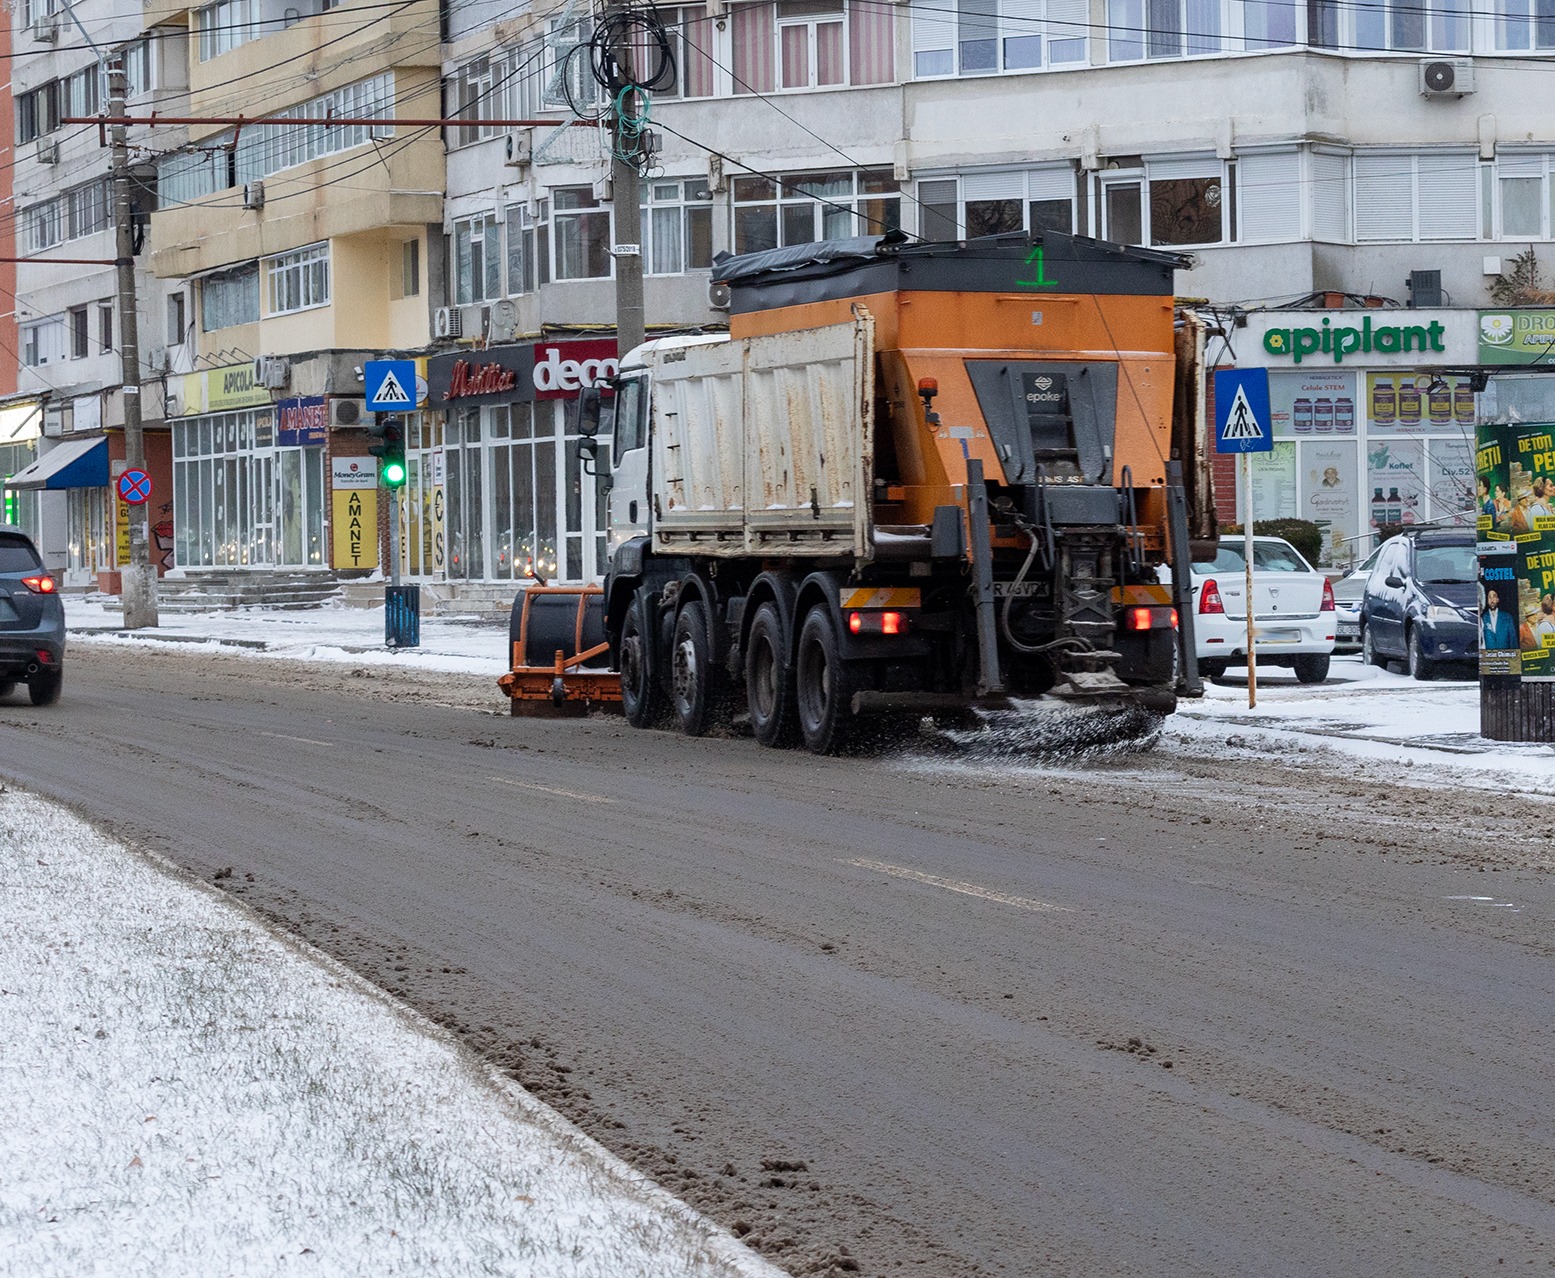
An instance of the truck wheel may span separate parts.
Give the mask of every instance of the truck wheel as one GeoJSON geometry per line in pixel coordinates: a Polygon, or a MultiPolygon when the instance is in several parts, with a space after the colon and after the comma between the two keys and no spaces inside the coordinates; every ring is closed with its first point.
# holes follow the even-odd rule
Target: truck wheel
{"type": "Polygon", "coordinates": [[[652,642],[640,598],[633,598],[623,621],[620,649],[620,675],[624,716],[631,725],[638,728],[652,728],[662,722],[665,712],[664,695],[650,672],[649,646],[652,642]]]}
{"type": "Polygon", "coordinates": [[[816,754],[830,755],[846,753],[854,743],[857,721],[851,711],[852,683],[846,664],[842,661],[835,627],[826,605],[817,605],[809,611],[801,628],[797,652],[796,692],[799,726],[807,747],[816,754]]]}
{"type": "Polygon", "coordinates": [[[673,635],[670,666],[673,709],[681,730],[688,736],[702,736],[711,722],[713,663],[711,658],[705,609],[699,601],[692,600],[682,608],[677,618],[673,635]]]}
{"type": "Polygon", "coordinates": [[[793,673],[787,631],[777,606],[769,601],[758,609],[747,640],[746,671],[747,699],[754,736],[762,745],[785,748],[798,740],[793,673]]]}
{"type": "Polygon", "coordinates": [[[1330,668],[1330,656],[1326,654],[1304,654],[1293,657],[1293,668],[1298,681],[1305,684],[1317,684],[1326,681],[1330,668]]]}

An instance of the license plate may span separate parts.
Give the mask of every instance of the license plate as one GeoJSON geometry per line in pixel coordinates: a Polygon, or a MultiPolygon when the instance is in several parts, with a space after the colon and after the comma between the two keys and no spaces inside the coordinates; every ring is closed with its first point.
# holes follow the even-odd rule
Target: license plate
{"type": "Polygon", "coordinates": [[[1272,644],[1295,643],[1300,641],[1300,633],[1295,631],[1279,630],[1259,631],[1256,638],[1259,642],[1272,644]]]}

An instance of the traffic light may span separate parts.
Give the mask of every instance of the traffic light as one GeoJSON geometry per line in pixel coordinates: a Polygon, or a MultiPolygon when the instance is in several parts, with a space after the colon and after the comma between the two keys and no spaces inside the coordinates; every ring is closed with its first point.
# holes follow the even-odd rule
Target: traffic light
{"type": "Polygon", "coordinates": [[[379,459],[379,479],[387,487],[393,489],[401,486],[405,483],[407,472],[405,457],[403,421],[399,416],[382,414],[367,428],[371,441],[368,452],[379,459]]]}

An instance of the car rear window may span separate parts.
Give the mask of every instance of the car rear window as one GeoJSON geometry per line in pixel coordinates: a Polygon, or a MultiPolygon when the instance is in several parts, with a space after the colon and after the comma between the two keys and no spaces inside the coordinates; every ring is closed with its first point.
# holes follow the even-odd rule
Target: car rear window
{"type": "Polygon", "coordinates": [[[1256,570],[1280,572],[1295,572],[1304,573],[1313,571],[1294,548],[1283,542],[1254,541],[1254,566],[1256,570]]]}
{"type": "Polygon", "coordinates": [[[1221,543],[1212,561],[1196,563],[1195,567],[1202,572],[1212,571],[1222,573],[1238,571],[1245,571],[1245,559],[1239,547],[1221,543]]]}
{"type": "Polygon", "coordinates": [[[0,573],[15,573],[32,571],[41,568],[41,561],[28,541],[12,536],[0,536],[0,573]]]}

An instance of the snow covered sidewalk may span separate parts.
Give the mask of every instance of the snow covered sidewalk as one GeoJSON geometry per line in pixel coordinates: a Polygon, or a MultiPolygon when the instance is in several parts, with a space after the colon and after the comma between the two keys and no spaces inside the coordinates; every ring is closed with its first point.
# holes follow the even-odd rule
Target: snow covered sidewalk
{"type": "Polygon", "coordinates": [[[54,806],[17,791],[0,792],[0,1247],[0,1273],[42,1278],[90,1275],[214,1278],[219,1275],[515,1275],[524,1278],[783,1278],[772,1267],[344,969],[268,932],[214,891],[165,872],[54,806]]]}

